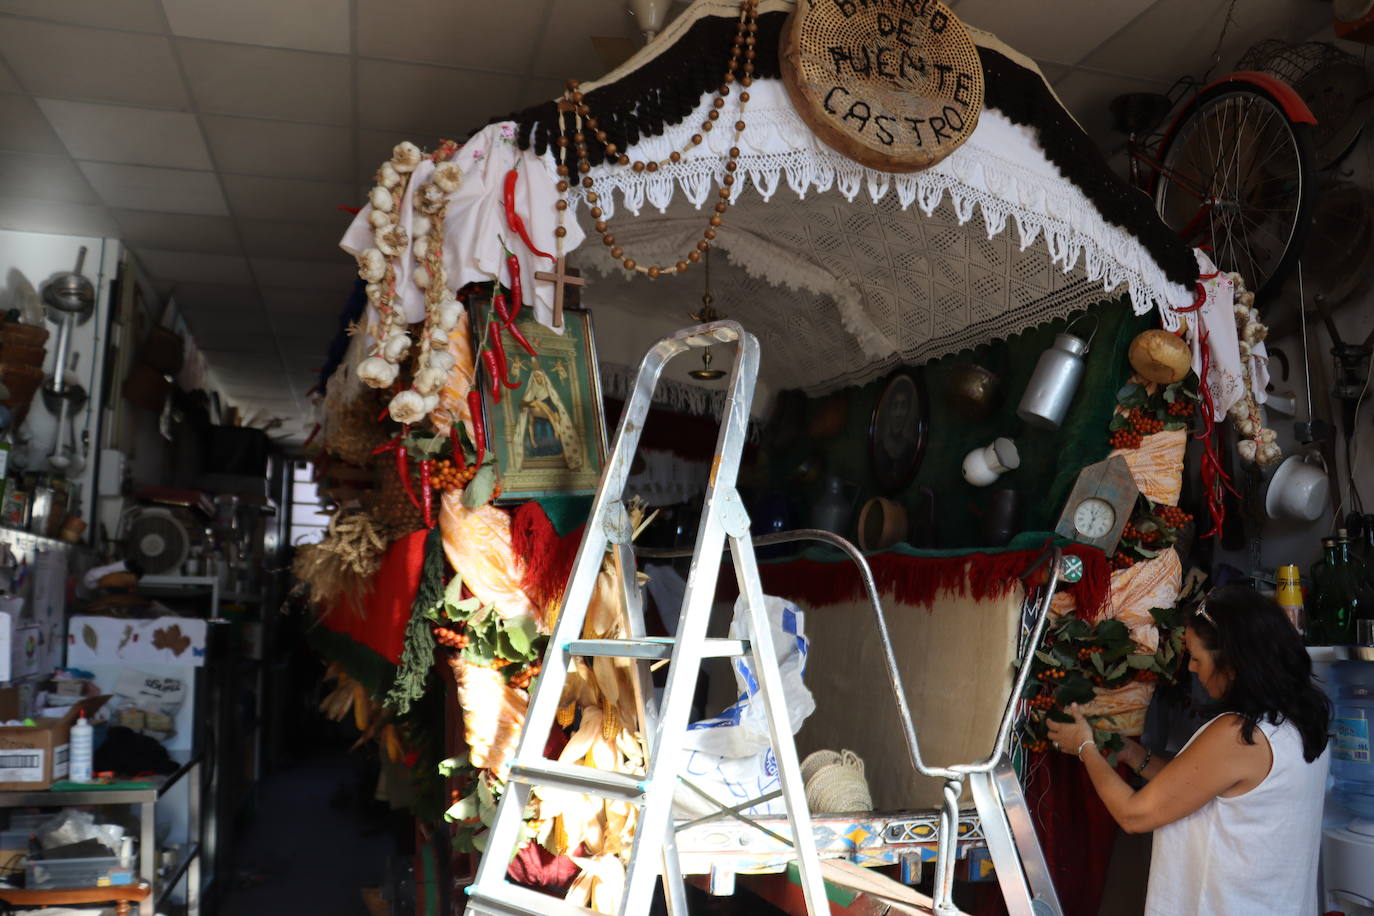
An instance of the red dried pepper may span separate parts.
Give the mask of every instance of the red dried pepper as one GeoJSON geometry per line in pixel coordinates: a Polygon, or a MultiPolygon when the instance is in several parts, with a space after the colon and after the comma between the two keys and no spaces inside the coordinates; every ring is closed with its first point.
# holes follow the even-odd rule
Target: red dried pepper
{"type": "Polygon", "coordinates": [[[415,508],[423,511],[420,501],[417,496],[410,478],[408,452],[404,447],[397,447],[396,452],[396,458],[397,472],[405,493],[415,508]]]}
{"type": "Polygon", "coordinates": [[[404,436],[404,432],[372,450],[371,455],[377,455],[398,448],[404,436]]]}
{"type": "Polygon", "coordinates": [[[490,388],[493,402],[499,404],[502,390],[502,385],[495,352],[491,350],[486,350],[481,353],[481,358],[489,374],[490,388]]]}
{"type": "Polygon", "coordinates": [[[504,204],[507,221],[510,227],[525,243],[534,254],[551,260],[555,260],[554,256],[537,248],[533,242],[522,219],[515,209],[515,190],[518,177],[518,169],[511,169],[507,174],[504,185],[504,204]]]}
{"type": "Polygon", "coordinates": [[[513,307],[505,321],[508,326],[512,325],[521,312],[524,304],[521,272],[518,257],[513,253],[508,253],[506,259],[507,267],[510,278],[511,299],[513,303],[513,307]]]}
{"type": "MultiPolygon", "coordinates": [[[[493,297],[492,301],[493,309],[500,320],[500,324],[509,324],[511,317],[509,309],[504,294],[497,292],[493,297]]],[[[491,326],[495,326],[494,322],[491,326]]]]}
{"type": "Polygon", "coordinates": [[[537,353],[535,349],[525,337],[521,331],[512,323],[507,328],[512,337],[516,340],[529,355],[533,357],[537,357],[537,353]]]}
{"type": "Polygon", "coordinates": [[[432,460],[426,459],[420,462],[420,483],[423,519],[426,528],[433,528],[434,524],[432,511],[433,499],[433,493],[431,480],[432,460]]]}
{"type": "Polygon", "coordinates": [[[474,433],[475,461],[474,466],[480,468],[486,451],[486,432],[482,417],[482,411],[480,395],[479,391],[474,387],[467,393],[467,401],[474,433]]]}
{"type": "Polygon", "coordinates": [[[492,345],[497,357],[496,361],[502,384],[509,389],[519,389],[521,383],[513,383],[509,377],[509,366],[502,337],[502,330],[500,326],[493,325],[492,340],[492,345]]]}

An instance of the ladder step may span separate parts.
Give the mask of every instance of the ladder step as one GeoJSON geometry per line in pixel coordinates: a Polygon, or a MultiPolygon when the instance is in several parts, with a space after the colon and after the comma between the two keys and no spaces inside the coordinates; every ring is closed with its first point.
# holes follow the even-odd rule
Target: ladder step
{"type": "Polygon", "coordinates": [[[605,797],[616,798],[634,803],[641,803],[645,792],[644,777],[595,769],[587,766],[566,764],[542,759],[536,764],[514,763],[511,767],[509,780],[533,786],[543,786],[605,797]]]}
{"type": "MultiPolygon", "coordinates": [[[[594,656],[657,660],[670,658],[676,641],[671,637],[646,637],[630,639],[581,639],[570,641],[567,645],[567,651],[573,656],[594,656]]],[[[749,640],[712,638],[703,641],[702,657],[735,657],[747,655],[750,650],[749,640]]]]}
{"type": "Polygon", "coordinates": [[[562,899],[517,885],[502,882],[496,891],[477,890],[475,884],[468,887],[468,903],[465,912],[469,914],[491,914],[495,916],[587,916],[593,911],[568,903],[562,899]]]}

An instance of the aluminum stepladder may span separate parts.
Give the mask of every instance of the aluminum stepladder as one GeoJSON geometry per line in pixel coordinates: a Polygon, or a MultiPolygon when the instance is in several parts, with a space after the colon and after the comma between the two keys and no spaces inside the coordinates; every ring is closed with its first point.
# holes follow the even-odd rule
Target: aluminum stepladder
{"type": "Polygon", "coordinates": [[[759,681],[757,697],[765,709],[808,911],[813,916],[830,913],[749,529],[751,523],[735,488],[760,361],[758,340],[733,321],[718,321],[680,331],[658,342],[644,358],[616,434],[528,710],[509,775],[469,896],[468,913],[498,916],[558,916],[587,913],[581,908],[506,880],[509,857],[514,852],[532,787],[543,786],[631,801],[640,809],[618,915],[646,916],[656,880],[661,873],[670,916],[688,916],[675,844],[672,806],[695,687],[703,657],[750,655],[759,681]],[[621,496],[663,366],[676,356],[721,342],[735,346],[726,399],[675,639],[646,639],[637,587],[629,517],[621,496]],[[560,764],[542,756],[573,655],[621,657],[637,660],[641,723],[649,752],[644,777],[560,764]],[[582,640],[583,622],[608,545],[615,545],[621,569],[629,639],[582,640]],[[749,640],[705,638],[722,558],[728,542],[749,627],[749,640]],[[654,709],[649,660],[670,660],[661,709],[654,709]]]}

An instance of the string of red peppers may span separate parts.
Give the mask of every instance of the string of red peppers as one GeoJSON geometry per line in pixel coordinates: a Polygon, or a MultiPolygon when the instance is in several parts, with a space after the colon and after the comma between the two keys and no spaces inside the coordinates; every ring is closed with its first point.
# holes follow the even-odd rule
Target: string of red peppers
{"type": "Polygon", "coordinates": [[[1211,361],[1208,345],[1208,334],[1204,332],[1199,343],[1201,351],[1201,366],[1199,392],[1200,398],[1199,412],[1203,421],[1203,430],[1194,437],[1201,441],[1203,451],[1200,461],[1200,475],[1205,493],[1208,511],[1212,527],[1202,538],[1220,536],[1225,519],[1224,493],[1230,491],[1234,496],[1235,492],[1221,464],[1215,441],[1216,418],[1215,409],[1207,379],[1211,361]]]}

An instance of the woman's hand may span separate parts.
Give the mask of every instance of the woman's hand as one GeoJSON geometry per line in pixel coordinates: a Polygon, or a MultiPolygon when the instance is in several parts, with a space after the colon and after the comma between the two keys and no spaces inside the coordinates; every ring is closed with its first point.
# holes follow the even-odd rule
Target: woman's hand
{"type": "Polygon", "coordinates": [[[1078,704],[1073,704],[1065,711],[1073,717],[1073,722],[1063,722],[1050,718],[1046,720],[1048,736],[1055,748],[1066,753],[1077,755],[1078,750],[1086,742],[1094,742],[1093,729],[1087,721],[1078,704]]]}

